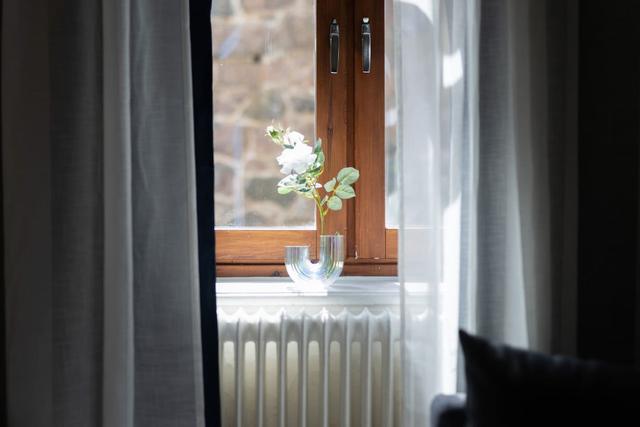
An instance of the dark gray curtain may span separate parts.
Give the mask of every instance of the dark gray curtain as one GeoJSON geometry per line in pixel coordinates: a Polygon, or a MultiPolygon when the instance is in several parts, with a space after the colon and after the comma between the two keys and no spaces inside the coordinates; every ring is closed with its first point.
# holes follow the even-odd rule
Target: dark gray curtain
{"type": "Polygon", "coordinates": [[[8,426],[196,426],[204,423],[193,119],[188,1],[130,0],[34,1],[4,0],[2,19],[2,162],[4,203],[6,324],[8,426]]]}
{"type": "Polygon", "coordinates": [[[203,369],[203,373],[206,425],[210,427],[219,425],[221,421],[218,351],[218,338],[216,290],[214,202],[213,112],[212,61],[212,21],[211,16],[212,0],[189,0],[190,14],[191,56],[194,115],[194,140],[195,144],[198,234],[198,245],[203,369]]]}
{"type": "Polygon", "coordinates": [[[477,210],[477,265],[475,289],[470,287],[475,305],[473,311],[463,311],[463,325],[471,325],[479,334],[501,341],[545,351],[575,353],[577,217],[577,1],[569,0],[530,1],[482,0],[479,44],[479,112],[477,210]]]}

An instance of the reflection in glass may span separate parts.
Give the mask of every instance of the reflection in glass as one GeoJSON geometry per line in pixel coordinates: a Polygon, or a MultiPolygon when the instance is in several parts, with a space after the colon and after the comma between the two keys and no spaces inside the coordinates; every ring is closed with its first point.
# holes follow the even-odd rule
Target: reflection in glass
{"type": "Polygon", "coordinates": [[[261,227],[314,228],[314,204],[292,194],[287,196],[277,195],[276,184],[282,177],[275,159],[279,154],[279,148],[264,137],[264,128],[272,122],[297,128],[310,140],[314,140],[315,106],[315,6],[312,0],[214,0],[212,16],[213,25],[214,147],[215,175],[215,226],[230,227],[261,227]]]}

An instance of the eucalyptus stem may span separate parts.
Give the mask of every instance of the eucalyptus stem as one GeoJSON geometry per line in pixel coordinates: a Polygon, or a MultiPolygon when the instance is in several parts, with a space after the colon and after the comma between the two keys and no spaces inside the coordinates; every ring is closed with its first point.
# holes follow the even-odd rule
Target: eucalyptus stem
{"type": "Polygon", "coordinates": [[[320,218],[321,223],[320,225],[321,231],[320,235],[324,235],[324,219],[325,215],[323,211],[320,198],[317,191],[315,189],[314,192],[314,200],[317,207],[320,218]]]}

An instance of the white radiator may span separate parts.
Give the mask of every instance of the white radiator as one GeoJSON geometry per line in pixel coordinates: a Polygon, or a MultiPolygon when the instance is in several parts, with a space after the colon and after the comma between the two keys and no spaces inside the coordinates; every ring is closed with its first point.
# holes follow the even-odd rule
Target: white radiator
{"type": "Polygon", "coordinates": [[[222,307],[218,309],[223,426],[323,426],[374,426],[387,427],[398,425],[399,318],[386,307],[373,312],[366,308],[360,310],[346,309],[332,313],[323,308],[311,314],[295,307],[283,308],[271,315],[262,309],[250,314],[244,310],[222,307]]]}

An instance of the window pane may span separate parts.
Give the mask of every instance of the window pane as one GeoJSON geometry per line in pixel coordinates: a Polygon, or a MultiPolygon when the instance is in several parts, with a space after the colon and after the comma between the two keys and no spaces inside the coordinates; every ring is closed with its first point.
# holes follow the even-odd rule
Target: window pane
{"type": "Polygon", "coordinates": [[[385,0],[385,150],[386,166],[385,164],[386,186],[386,198],[385,219],[387,228],[398,228],[399,222],[399,214],[398,216],[399,202],[398,163],[398,148],[397,131],[398,113],[396,100],[395,77],[395,61],[393,0],[385,0]]]}
{"type": "Polygon", "coordinates": [[[283,196],[276,193],[276,184],[283,177],[275,159],[280,153],[280,148],[265,137],[265,127],[273,123],[291,127],[303,133],[310,140],[314,140],[315,108],[315,5],[313,0],[214,0],[213,11],[214,156],[215,164],[215,214],[216,226],[231,227],[258,227],[315,228],[314,205],[307,200],[293,194],[283,196]]]}

